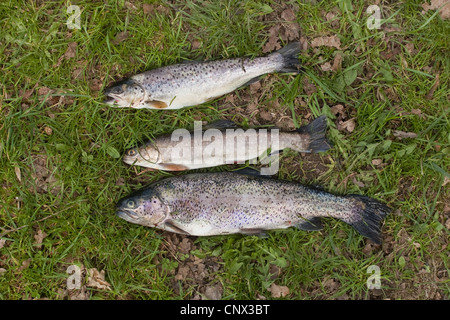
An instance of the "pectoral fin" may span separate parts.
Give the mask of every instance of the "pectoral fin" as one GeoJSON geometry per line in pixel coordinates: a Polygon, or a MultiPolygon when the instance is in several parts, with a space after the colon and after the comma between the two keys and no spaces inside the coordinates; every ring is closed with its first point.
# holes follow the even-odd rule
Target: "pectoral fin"
{"type": "Polygon", "coordinates": [[[150,106],[150,107],[158,109],[164,109],[168,107],[167,103],[166,103],[162,101],[154,100],[148,100],[144,102],[150,106]]]}
{"type": "Polygon", "coordinates": [[[181,227],[177,226],[175,222],[172,220],[168,220],[164,222],[165,226],[165,229],[169,231],[177,233],[186,235],[190,235],[188,232],[184,231],[181,227]]]}

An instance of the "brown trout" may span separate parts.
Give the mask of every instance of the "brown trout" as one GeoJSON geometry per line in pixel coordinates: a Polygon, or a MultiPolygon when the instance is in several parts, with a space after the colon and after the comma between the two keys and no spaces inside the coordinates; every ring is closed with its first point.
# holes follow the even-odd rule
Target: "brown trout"
{"type": "MultiPolygon", "coordinates": [[[[178,171],[211,167],[228,164],[244,163],[248,160],[255,160],[265,154],[268,149],[273,153],[288,148],[298,152],[307,153],[323,152],[331,148],[331,143],[325,138],[326,128],[326,116],[321,116],[309,124],[291,132],[281,132],[278,128],[272,129],[251,129],[243,130],[230,121],[217,123],[217,128],[210,128],[206,130],[190,132],[184,129],[177,129],[172,133],[159,136],[139,147],[127,150],[123,158],[124,163],[135,165],[168,171],[178,171]]],[[[214,126],[215,122],[210,126],[214,126]]]]}
{"type": "Polygon", "coordinates": [[[189,106],[198,105],[223,95],[243,86],[258,80],[262,75],[275,72],[286,73],[298,73],[300,63],[298,58],[301,48],[301,44],[297,42],[289,44],[283,48],[264,57],[258,57],[254,59],[240,58],[214,61],[182,63],[163,67],[147,71],[133,76],[106,89],[104,102],[113,106],[122,107],[160,109],[177,109],[189,106]]]}
{"type": "Polygon", "coordinates": [[[294,182],[253,175],[229,172],[218,173],[196,173],[167,178],[156,182],[120,200],[117,205],[117,216],[133,223],[182,234],[197,236],[207,236],[239,233],[249,235],[261,235],[267,230],[294,227],[304,230],[319,230],[322,226],[321,218],[336,218],[352,226],[362,235],[377,243],[381,243],[380,224],[390,210],[387,206],[372,198],[359,195],[338,196],[294,182]]]}

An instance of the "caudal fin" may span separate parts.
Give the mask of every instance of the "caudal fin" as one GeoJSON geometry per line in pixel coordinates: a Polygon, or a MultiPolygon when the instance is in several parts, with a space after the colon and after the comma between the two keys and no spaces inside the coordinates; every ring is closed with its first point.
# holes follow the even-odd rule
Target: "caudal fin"
{"type": "Polygon", "coordinates": [[[290,43],[276,52],[282,55],[283,59],[283,67],[277,72],[286,73],[298,73],[300,66],[300,61],[298,57],[302,48],[301,42],[294,42],[290,43]]]}
{"type": "Polygon", "coordinates": [[[349,224],[353,226],[360,234],[368,238],[377,244],[381,244],[381,223],[391,210],[389,207],[375,199],[369,197],[358,195],[349,195],[346,197],[354,199],[355,205],[353,211],[353,215],[349,224]]]}
{"type": "Polygon", "coordinates": [[[326,138],[327,120],[326,115],[323,115],[313,121],[307,125],[299,128],[297,132],[301,134],[308,134],[310,137],[310,143],[307,149],[312,153],[323,152],[331,148],[333,144],[326,138]]]}

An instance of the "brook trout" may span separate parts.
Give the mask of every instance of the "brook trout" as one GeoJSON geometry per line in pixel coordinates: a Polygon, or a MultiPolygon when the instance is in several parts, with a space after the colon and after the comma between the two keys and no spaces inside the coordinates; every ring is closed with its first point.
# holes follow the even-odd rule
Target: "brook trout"
{"type": "Polygon", "coordinates": [[[247,84],[257,81],[264,74],[277,72],[284,73],[298,73],[299,63],[298,55],[301,49],[301,43],[292,43],[281,49],[264,57],[259,57],[254,59],[240,58],[214,61],[182,63],[163,67],[147,71],[133,76],[106,89],[104,93],[106,97],[104,103],[119,107],[162,109],[177,109],[189,106],[198,105],[221,96],[247,84]]]}
{"type": "Polygon", "coordinates": [[[294,227],[304,230],[319,230],[322,226],[321,218],[336,218],[352,226],[361,234],[376,243],[380,243],[380,224],[390,210],[387,206],[372,198],[359,195],[338,196],[297,183],[260,176],[229,172],[219,173],[197,173],[167,178],[154,183],[120,200],[117,205],[117,215],[129,222],[182,234],[197,236],[207,236],[239,233],[249,235],[261,235],[267,230],[294,227]]]}

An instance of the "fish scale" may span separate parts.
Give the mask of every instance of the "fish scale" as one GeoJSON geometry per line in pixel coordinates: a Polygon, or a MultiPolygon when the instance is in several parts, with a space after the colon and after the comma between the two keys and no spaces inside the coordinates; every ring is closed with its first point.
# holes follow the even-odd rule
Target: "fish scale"
{"type": "Polygon", "coordinates": [[[294,182],[258,176],[228,172],[219,173],[197,173],[163,179],[119,201],[117,208],[119,216],[130,222],[174,232],[197,236],[206,236],[238,233],[247,234],[263,234],[265,230],[282,229],[294,226],[306,230],[317,230],[321,228],[321,218],[336,218],[353,226],[358,232],[376,242],[380,243],[380,224],[389,211],[388,207],[372,198],[358,195],[339,196],[294,182]],[[154,210],[148,206],[148,201],[155,201],[155,196],[158,200],[154,210]],[[128,207],[127,202],[131,200],[136,207],[128,207]],[[145,213],[141,210],[143,206],[147,207],[145,213]]]}

